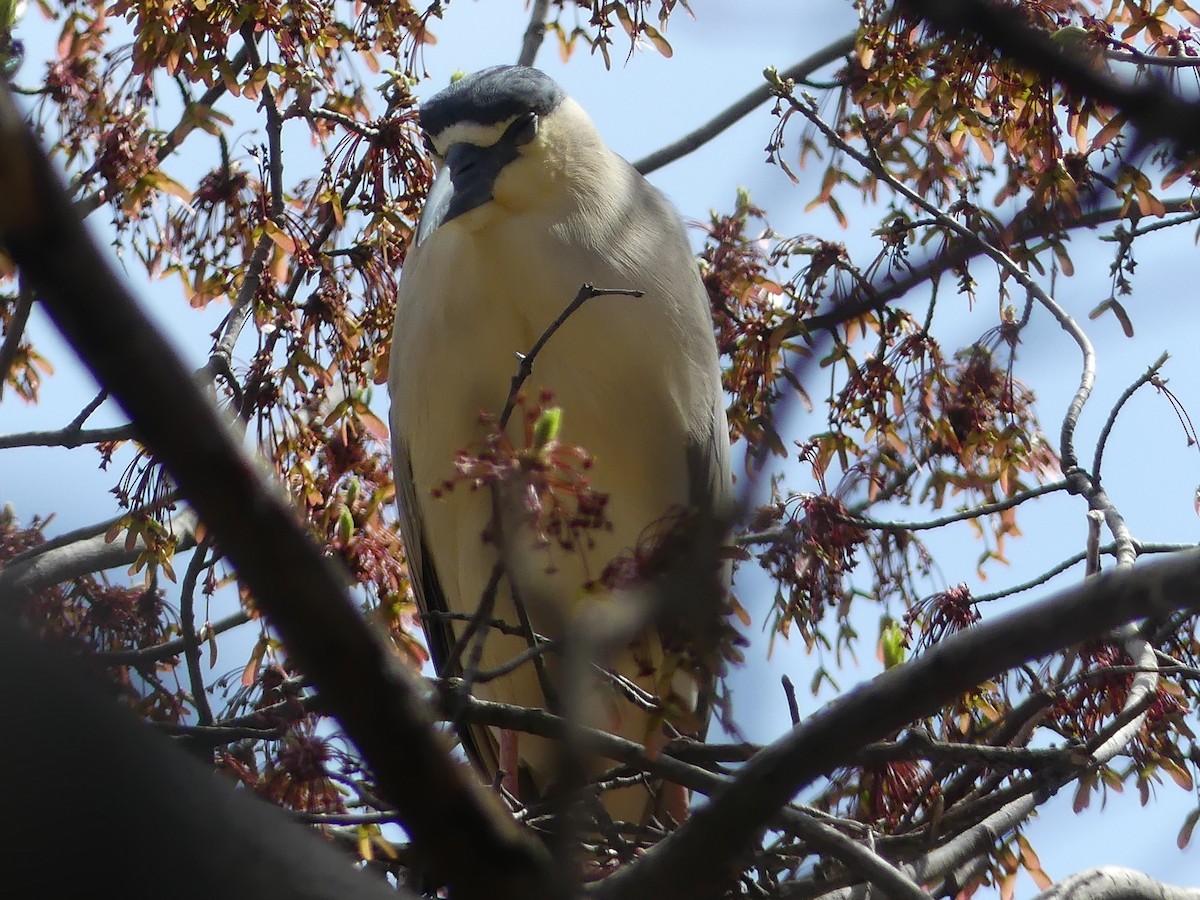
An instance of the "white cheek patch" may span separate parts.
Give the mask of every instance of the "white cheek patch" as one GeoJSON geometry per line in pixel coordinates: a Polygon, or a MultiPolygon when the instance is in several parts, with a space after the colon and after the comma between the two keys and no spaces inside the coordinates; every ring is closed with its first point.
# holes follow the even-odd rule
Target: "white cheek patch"
{"type": "Polygon", "coordinates": [[[489,125],[467,122],[461,122],[450,125],[431,138],[439,155],[444,156],[450,147],[458,143],[467,143],[482,147],[492,146],[502,137],[506,130],[517,117],[513,116],[506,120],[489,125]]]}

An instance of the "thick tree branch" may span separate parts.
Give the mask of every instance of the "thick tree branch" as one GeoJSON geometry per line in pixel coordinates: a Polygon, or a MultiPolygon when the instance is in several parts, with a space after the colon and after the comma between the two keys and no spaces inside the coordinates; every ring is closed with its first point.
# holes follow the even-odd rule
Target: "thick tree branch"
{"type": "Polygon", "coordinates": [[[1005,57],[1060,82],[1076,92],[1118,109],[1136,128],[1143,144],[1163,140],[1174,143],[1181,153],[1192,153],[1200,149],[1200,105],[1180,99],[1165,79],[1144,76],[1136,82],[1129,82],[1092,63],[1084,54],[1065,51],[1043,32],[1030,26],[1010,8],[985,0],[905,0],[900,5],[947,34],[966,33],[996,50],[1005,57]]]}
{"type": "MultiPolygon", "coordinates": [[[[124,541],[107,541],[103,527],[98,531],[80,529],[93,532],[91,537],[73,533],[70,541],[57,543],[48,549],[37,547],[10,561],[0,569],[0,609],[26,595],[72,579],[118,567],[131,565],[147,547],[140,535],[132,547],[127,548],[124,541]]],[[[194,548],[194,518],[188,511],[174,516],[177,554],[194,548]]]]}
{"type": "Polygon", "coordinates": [[[0,85],[0,193],[7,198],[0,210],[0,243],[30,281],[60,329],[101,382],[123,406],[233,563],[305,672],[317,686],[377,776],[382,794],[395,804],[414,843],[461,898],[538,898],[564,895],[548,858],[448,755],[444,742],[433,730],[412,678],[379,635],[369,628],[345,592],[343,578],[299,529],[295,512],[240,450],[224,420],[195,386],[191,376],[145,318],[82,226],[6,88],[0,85]],[[463,845],[471,847],[472,865],[460,865],[463,845]]]}
{"type": "Polygon", "coordinates": [[[347,858],[248,792],[239,791],[87,683],[76,662],[44,648],[20,628],[8,622],[0,631],[0,697],[8,730],[19,738],[5,742],[6,802],[20,817],[5,828],[5,850],[0,856],[0,879],[8,895],[48,897],[118,896],[126,900],[157,900],[167,894],[175,900],[408,900],[414,896],[405,887],[391,888],[352,870],[347,858]],[[63,822],[71,822],[71,840],[46,839],[62,833],[63,822]]]}
{"type": "Polygon", "coordinates": [[[1037,896],[1034,900],[1200,900],[1200,889],[1178,887],[1162,883],[1141,872],[1117,866],[1103,866],[1072,875],[1037,896]]]}
{"type": "Polygon", "coordinates": [[[1200,606],[1200,552],[1188,552],[1138,568],[1105,573],[1047,599],[983,623],[943,641],[922,656],[887,671],[828,705],[746,765],[732,784],[659,845],[594,888],[598,898],[629,900],[711,897],[729,873],[730,860],[749,848],[750,842],[792,796],[820,775],[829,773],[863,745],[879,739],[914,720],[933,713],[945,703],[998,673],[1140,618],[1167,614],[1179,608],[1200,606]]]}

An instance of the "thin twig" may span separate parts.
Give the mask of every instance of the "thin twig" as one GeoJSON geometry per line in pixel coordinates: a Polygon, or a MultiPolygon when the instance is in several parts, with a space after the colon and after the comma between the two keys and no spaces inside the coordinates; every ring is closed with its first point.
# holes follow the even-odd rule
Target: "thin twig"
{"type": "Polygon", "coordinates": [[[960,521],[973,519],[1012,508],[1039,496],[1068,489],[1068,484],[1064,479],[1017,493],[1003,500],[977,506],[933,519],[915,522],[886,521],[854,516],[843,517],[845,522],[864,528],[893,531],[918,531],[935,529],[960,521]]]}
{"type": "MultiPolygon", "coordinates": [[[[283,166],[281,149],[282,131],[282,120],[269,79],[264,79],[263,84],[261,105],[266,115],[266,129],[268,145],[268,172],[270,183],[270,200],[269,217],[274,220],[280,216],[284,209],[283,186],[283,166]]],[[[250,65],[257,70],[262,68],[263,63],[258,51],[253,23],[242,27],[241,34],[250,65]]]]}
{"type": "Polygon", "coordinates": [[[526,354],[519,354],[519,363],[517,371],[512,380],[506,402],[498,421],[501,430],[505,429],[513,411],[520,390],[533,371],[534,361],[549,340],[570,317],[589,300],[597,297],[618,295],[639,298],[644,297],[644,292],[639,290],[619,289],[595,289],[591,283],[584,283],[575,297],[545,330],[526,354]]]}
{"type": "Polygon", "coordinates": [[[108,398],[108,391],[102,388],[97,394],[66,427],[66,430],[80,430],[87,420],[108,398]]]}
{"type": "Polygon", "coordinates": [[[9,320],[3,342],[0,346],[0,399],[2,399],[11,368],[19,350],[34,300],[34,292],[23,278],[19,283],[16,305],[9,320]]]}
{"type": "Polygon", "coordinates": [[[1098,485],[1101,481],[1101,465],[1107,442],[1119,413],[1125,404],[1139,388],[1153,380],[1167,360],[1170,355],[1164,351],[1157,360],[1137,379],[1123,391],[1111,410],[1098,438],[1091,471],[1091,476],[1098,485]]]}
{"type": "MultiPolygon", "coordinates": [[[[488,636],[489,630],[481,627],[482,622],[491,620],[494,611],[499,585],[505,571],[502,561],[496,560],[476,611],[463,633],[457,640],[447,658],[446,676],[461,670],[459,664],[465,649],[470,647],[466,665],[462,669],[462,697],[469,696],[479,667],[485,642],[488,636]]],[[[457,717],[451,720],[457,726],[457,717]]]]}
{"type": "Polygon", "coordinates": [[[491,669],[477,671],[474,679],[475,683],[486,683],[509,674],[540,655],[556,650],[560,647],[557,642],[545,641],[526,648],[522,651],[502,664],[491,669]]]}
{"type": "Polygon", "coordinates": [[[785,695],[789,711],[790,718],[793,726],[800,725],[801,719],[796,694],[795,687],[789,676],[785,674],[781,676],[781,682],[785,695]]]}
{"type": "Polygon", "coordinates": [[[192,698],[197,714],[197,721],[200,726],[211,726],[214,722],[212,711],[207,697],[201,664],[200,643],[195,626],[195,590],[199,574],[205,564],[207,554],[212,545],[212,540],[206,536],[196,548],[190,560],[181,585],[180,608],[180,623],[185,659],[191,687],[192,698]]]}
{"type": "Polygon", "coordinates": [[[447,657],[447,668],[451,673],[458,669],[460,660],[472,638],[485,623],[491,623],[497,593],[500,581],[504,573],[503,565],[498,561],[493,567],[477,608],[467,621],[467,627],[458,638],[447,657]]]}
{"type": "MultiPolygon", "coordinates": [[[[138,649],[106,651],[94,654],[94,658],[107,664],[118,665],[133,665],[150,664],[166,660],[185,652],[188,642],[182,637],[158,644],[138,649]]],[[[196,642],[223,633],[248,622],[252,619],[246,611],[238,611],[215,622],[206,624],[203,629],[204,634],[196,633],[196,642]]]]}

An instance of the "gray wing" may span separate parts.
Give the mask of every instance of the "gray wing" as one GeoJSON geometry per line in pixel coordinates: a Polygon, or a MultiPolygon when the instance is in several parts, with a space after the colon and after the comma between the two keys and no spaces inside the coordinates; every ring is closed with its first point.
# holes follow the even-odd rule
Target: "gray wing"
{"type": "Polygon", "coordinates": [[[732,565],[717,559],[731,523],[732,510],[732,480],[727,419],[718,381],[713,402],[713,414],[692,437],[686,451],[691,506],[698,514],[694,561],[681,576],[679,587],[688,601],[675,609],[668,608],[661,626],[664,643],[679,642],[696,661],[700,700],[695,713],[701,724],[697,737],[704,741],[712,712],[711,700],[716,679],[722,672],[721,646],[730,639],[728,632],[731,628],[725,593],[731,587],[732,565]]]}
{"type": "MultiPolygon", "coordinates": [[[[458,671],[448,672],[449,657],[455,642],[453,623],[449,619],[426,614],[449,612],[448,606],[426,543],[416,493],[407,443],[397,431],[393,423],[392,441],[394,480],[399,509],[401,534],[404,544],[410,579],[418,606],[422,614],[422,623],[428,647],[436,672],[443,677],[458,675],[458,671]]],[[[485,772],[494,772],[498,765],[497,752],[486,727],[457,725],[457,729],[464,749],[471,761],[485,772]]]]}
{"type": "MultiPolygon", "coordinates": [[[[447,605],[424,539],[423,529],[413,481],[407,442],[398,434],[392,433],[394,479],[400,516],[400,525],[411,582],[419,609],[423,615],[430,612],[447,612],[447,605]]],[[[435,668],[442,675],[453,641],[453,633],[448,622],[430,617],[422,618],[435,668]]]]}

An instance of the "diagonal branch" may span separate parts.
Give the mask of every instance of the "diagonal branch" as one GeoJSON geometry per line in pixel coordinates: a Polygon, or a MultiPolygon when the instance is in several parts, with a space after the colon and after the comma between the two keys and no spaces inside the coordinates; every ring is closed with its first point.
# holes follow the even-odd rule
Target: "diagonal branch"
{"type": "Polygon", "coordinates": [[[345,591],[344,578],[299,528],[296,513],[243,453],[227,425],[134,302],[75,214],[63,189],[6,87],[0,84],[0,196],[0,243],[33,285],[57,325],[95,375],[129,413],[149,447],[170,471],[183,495],[188,497],[312,682],[319,689],[377,777],[381,794],[397,806],[406,830],[438,876],[444,877],[459,898],[536,898],[565,896],[565,890],[545,851],[533,843],[449,755],[445,743],[434,730],[416,683],[379,634],[370,629],[345,591]],[[462,845],[473,847],[472,865],[461,865],[462,845]]]}
{"type": "MultiPolygon", "coordinates": [[[[770,85],[764,82],[698,128],[669,145],[637,161],[633,166],[644,175],[663,167],[693,152],[746,116],[759,106],[769,101],[773,95],[770,85]]],[[[854,48],[857,33],[853,33],[835,40],[825,47],[780,73],[780,78],[802,81],[811,76],[813,72],[845,56],[854,48]]]]}
{"type": "Polygon", "coordinates": [[[1200,552],[1187,552],[1134,570],[1123,567],[946,639],[924,655],[885,672],[828,705],[782,739],[759,754],[741,770],[732,784],[653,850],[597,886],[593,893],[603,900],[666,900],[708,897],[729,877],[729,861],[746,850],[783,804],[813,780],[832,771],[859,748],[937,710],[945,703],[1000,672],[1134,620],[1200,606],[1200,552]]]}
{"type": "Polygon", "coordinates": [[[947,34],[965,33],[993,48],[1007,58],[1058,81],[1075,91],[1117,109],[1137,128],[1140,142],[1171,141],[1185,154],[1200,149],[1200,105],[1183,100],[1171,90],[1164,78],[1144,77],[1135,82],[1126,81],[1091,63],[1084,54],[1065,51],[1044,32],[1029,25],[1009,7],[986,0],[906,0],[900,5],[947,34]]]}
{"type": "MultiPolygon", "coordinates": [[[[0,612],[10,603],[18,601],[27,595],[71,579],[134,563],[147,546],[140,535],[131,548],[122,541],[107,541],[105,531],[123,517],[119,516],[111,520],[58,537],[9,560],[0,570],[0,612]]],[[[175,513],[173,527],[176,538],[175,552],[182,553],[195,546],[194,519],[190,512],[175,513]]]]}

